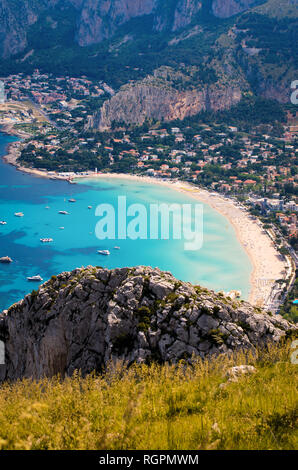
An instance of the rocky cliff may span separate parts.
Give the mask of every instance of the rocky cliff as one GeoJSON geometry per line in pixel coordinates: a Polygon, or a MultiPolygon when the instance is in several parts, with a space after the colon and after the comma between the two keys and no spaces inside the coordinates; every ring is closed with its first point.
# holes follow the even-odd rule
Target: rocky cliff
{"type": "Polygon", "coordinates": [[[122,359],[126,364],[155,360],[174,363],[182,359],[191,360],[192,355],[201,357],[255,347],[270,342],[278,342],[293,330],[298,329],[279,316],[271,316],[253,307],[248,303],[228,300],[223,296],[199,287],[177,281],[170,273],[146,267],[128,268],[109,270],[100,268],[88,267],[61,274],[48,282],[0,315],[0,339],[5,342],[6,356],[5,365],[0,366],[0,380],[15,380],[22,377],[38,378],[58,374],[71,374],[78,368],[85,374],[94,370],[101,371],[109,361],[122,359]]]}
{"type": "Polygon", "coordinates": [[[124,123],[128,125],[141,125],[147,119],[161,120],[170,121],[176,119],[183,119],[188,116],[197,115],[200,111],[211,110],[217,111],[228,108],[240,101],[242,95],[240,86],[225,86],[221,84],[206,86],[201,89],[188,90],[179,92],[173,88],[167,88],[150,81],[144,81],[133,85],[125,86],[113,97],[109,101],[105,102],[102,108],[93,118],[89,123],[89,127],[95,127],[101,131],[108,130],[111,126],[113,122],[117,124],[124,123]]]}
{"type": "Polygon", "coordinates": [[[237,14],[245,11],[252,7],[265,2],[261,0],[232,0],[228,1],[224,0],[213,0],[212,5],[212,11],[215,16],[221,18],[228,18],[237,14]]]}
{"type": "Polygon", "coordinates": [[[16,0],[0,0],[0,56],[5,58],[23,51],[27,45],[27,34],[29,27],[37,21],[44,11],[69,5],[79,10],[82,6],[84,0],[24,0],[20,1],[16,0]]]}
{"type": "Polygon", "coordinates": [[[157,0],[85,0],[83,3],[82,9],[79,20],[78,36],[78,41],[80,45],[84,46],[100,42],[105,39],[112,37],[119,27],[128,21],[133,18],[151,14],[153,11],[157,0]]]}
{"type": "Polygon", "coordinates": [[[19,8],[14,9],[8,0],[0,0],[0,57],[7,57],[17,53],[24,49],[27,43],[26,36],[26,31],[29,25],[35,23],[37,16],[29,6],[29,2],[25,0],[19,4],[19,8]]]}
{"type": "Polygon", "coordinates": [[[216,111],[226,109],[237,103],[241,100],[242,92],[248,86],[240,73],[236,79],[235,71],[224,74],[215,82],[208,84],[200,83],[193,85],[191,78],[182,73],[178,73],[168,67],[162,67],[155,71],[153,76],[149,76],[142,80],[123,86],[116,95],[104,103],[102,107],[89,121],[88,127],[98,129],[102,131],[109,129],[113,123],[118,124],[124,123],[128,125],[141,125],[146,119],[161,120],[169,121],[195,115],[202,111],[212,110],[216,111]],[[173,85],[178,78],[184,86],[179,89],[173,85]],[[189,79],[191,86],[187,85],[189,79]]]}
{"type": "MultiPolygon", "coordinates": [[[[51,15],[57,10],[73,7],[77,10],[75,19],[76,27],[76,33],[73,39],[83,46],[98,43],[105,39],[112,37],[122,25],[134,18],[152,15],[152,31],[159,31],[167,30],[175,31],[189,25],[201,9],[204,2],[197,0],[75,0],[24,0],[20,2],[16,0],[0,0],[0,56],[8,57],[24,50],[27,45],[27,36],[28,28],[44,15],[51,15]]],[[[211,10],[215,16],[225,18],[246,10],[257,3],[255,0],[213,0],[211,10]]]]}

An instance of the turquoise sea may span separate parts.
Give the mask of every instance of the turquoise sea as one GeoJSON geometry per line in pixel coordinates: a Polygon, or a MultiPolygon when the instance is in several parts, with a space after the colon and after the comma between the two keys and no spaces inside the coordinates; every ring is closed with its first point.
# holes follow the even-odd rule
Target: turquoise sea
{"type": "MultiPolygon", "coordinates": [[[[45,280],[63,271],[90,265],[105,266],[109,268],[140,265],[148,265],[170,271],[179,279],[202,285],[217,291],[234,289],[241,290],[243,299],[247,299],[249,292],[249,280],[252,268],[249,258],[237,239],[233,228],[225,218],[208,206],[204,204],[204,240],[202,248],[196,252],[184,250],[184,240],[174,240],[172,234],[170,240],[98,240],[95,234],[95,228],[99,218],[94,214],[98,204],[106,203],[117,207],[117,196],[126,196],[128,205],[138,203],[144,204],[149,211],[149,203],[185,203],[197,204],[194,199],[178,192],[158,185],[153,185],[141,182],[137,183],[123,179],[85,180],[71,186],[68,182],[48,180],[21,173],[11,166],[3,163],[0,158],[0,220],[6,221],[8,225],[0,225],[0,257],[9,256],[14,260],[11,265],[0,264],[0,311],[20,299],[39,285],[27,282],[27,277],[39,274],[45,280]],[[111,255],[106,257],[99,255],[96,250],[110,249],[111,255]],[[43,237],[53,238],[53,244],[42,244],[39,239],[43,237]],[[24,218],[14,217],[14,212],[24,212],[24,218]],[[68,211],[70,215],[59,215],[60,210],[68,211]],[[69,198],[74,198],[76,203],[69,202],[69,198]],[[113,246],[119,246],[121,250],[115,250],[113,246]]],[[[0,133],[0,155],[4,155],[7,144],[16,139],[0,133]]]]}

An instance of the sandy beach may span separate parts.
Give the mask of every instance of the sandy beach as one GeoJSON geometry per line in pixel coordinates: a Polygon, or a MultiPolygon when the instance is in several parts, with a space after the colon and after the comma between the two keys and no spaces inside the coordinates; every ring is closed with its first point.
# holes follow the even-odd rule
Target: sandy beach
{"type": "Polygon", "coordinates": [[[104,173],[96,174],[88,178],[122,178],[133,181],[145,182],[151,184],[159,184],[186,194],[208,205],[225,217],[226,217],[235,230],[238,241],[241,243],[250,259],[253,268],[250,281],[251,287],[250,289],[249,302],[254,305],[261,307],[266,305],[276,280],[283,278],[285,274],[286,264],[282,257],[276,249],[273,242],[263,229],[258,221],[254,218],[242,207],[230,199],[224,197],[216,193],[212,193],[185,182],[179,181],[166,181],[151,177],[124,174],[104,173]]]}
{"type": "MultiPolygon", "coordinates": [[[[171,181],[167,181],[152,177],[127,174],[103,173],[90,173],[89,175],[77,176],[74,181],[79,178],[123,178],[128,180],[161,185],[178,191],[186,194],[208,205],[225,217],[226,217],[235,230],[238,240],[247,252],[253,267],[250,282],[251,286],[249,298],[249,302],[260,307],[266,306],[276,280],[284,278],[285,274],[286,264],[282,257],[275,248],[274,244],[257,220],[251,217],[249,213],[233,201],[216,193],[212,193],[185,182],[175,180],[171,181]]],[[[20,142],[13,142],[8,147],[8,153],[3,158],[4,161],[17,167],[18,170],[39,177],[54,179],[67,179],[72,182],[70,178],[63,177],[53,173],[24,167],[17,163],[20,142]]],[[[7,127],[2,130],[7,133],[13,134],[12,129],[7,127]]],[[[20,133],[14,133],[20,137],[20,133]]]]}
{"type": "MultiPolygon", "coordinates": [[[[32,168],[28,168],[21,165],[17,160],[20,155],[20,151],[19,148],[21,144],[20,140],[8,144],[7,149],[7,154],[2,157],[3,161],[7,163],[16,167],[20,171],[39,177],[51,179],[54,175],[50,175],[46,170],[43,171],[32,168]]],[[[9,135],[13,135],[21,139],[25,139],[31,137],[31,135],[19,130],[15,130],[14,126],[10,124],[2,125],[0,123],[0,131],[9,135]]],[[[66,179],[57,175],[54,179],[66,179]]]]}

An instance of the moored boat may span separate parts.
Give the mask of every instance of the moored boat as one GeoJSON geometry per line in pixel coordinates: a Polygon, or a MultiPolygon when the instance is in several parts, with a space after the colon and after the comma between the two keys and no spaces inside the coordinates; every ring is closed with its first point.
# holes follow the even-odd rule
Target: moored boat
{"type": "Polygon", "coordinates": [[[98,250],[98,254],[100,254],[106,256],[110,255],[110,251],[108,250],[98,250]]]}
{"type": "Polygon", "coordinates": [[[10,257],[6,256],[5,257],[1,257],[0,259],[0,263],[4,264],[8,264],[12,263],[13,260],[10,257]]]}
{"type": "Polygon", "coordinates": [[[43,279],[40,275],[36,275],[36,276],[27,277],[27,280],[31,282],[39,282],[43,281],[43,279]]]}

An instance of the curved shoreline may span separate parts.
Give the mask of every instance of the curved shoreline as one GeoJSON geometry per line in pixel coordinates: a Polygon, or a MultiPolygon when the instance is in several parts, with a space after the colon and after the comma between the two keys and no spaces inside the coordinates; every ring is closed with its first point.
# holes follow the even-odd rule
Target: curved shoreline
{"type": "Polygon", "coordinates": [[[261,307],[266,305],[271,293],[275,282],[283,277],[286,264],[281,258],[274,245],[267,234],[262,228],[257,220],[253,219],[250,214],[246,212],[242,206],[238,205],[233,201],[222,196],[197,187],[189,183],[177,180],[170,181],[160,180],[157,178],[126,174],[104,173],[81,177],[74,178],[76,179],[90,179],[105,178],[126,179],[132,181],[144,182],[150,184],[158,184],[178,191],[194,198],[197,200],[206,204],[226,218],[235,231],[237,239],[247,254],[252,265],[252,271],[250,277],[250,285],[249,302],[254,305],[261,307]]]}
{"type": "MultiPolygon", "coordinates": [[[[189,183],[177,180],[167,181],[152,177],[127,174],[105,173],[91,173],[87,175],[70,178],[61,177],[56,173],[44,171],[23,167],[17,163],[19,142],[8,144],[8,153],[2,157],[5,162],[14,166],[20,171],[39,177],[54,179],[68,180],[70,183],[77,179],[115,178],[161,185],[188,195],[208,205],[227,219],[235,231],[237,239],[247,254],[252,265],[252,271],[250,277],[249,303],[265,308],[276,280],[283,278],[286,265],[277,251],[269,237],[262,229],[257,220],[252,220],[251,216],[240,206],[233,201],[218,194],[197,187],[189,183]]],[[[15,135],[19,137],[26,137],[19,132],[14,130],[12,126],[7,126],[1,130],[8,135],[15,135]]]]}

